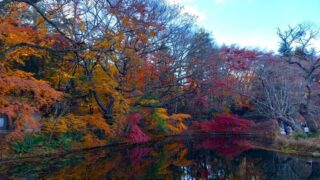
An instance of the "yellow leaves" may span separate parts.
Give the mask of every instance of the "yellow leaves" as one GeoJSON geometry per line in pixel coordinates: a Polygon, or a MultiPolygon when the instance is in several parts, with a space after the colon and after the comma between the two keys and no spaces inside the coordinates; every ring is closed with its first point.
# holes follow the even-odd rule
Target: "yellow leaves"
{"type": "Polygon", "coordinates": [[[94,135],[92,134],[94,130],[99,129],[103,130],[105,136],[109,136],[110,134],[110,128],[101,114],[97,114],[82,116],[77,116],[73,114],[67,114],[67,115],[59,119],[55,120],[54,119],[50,121],[44,122],[43,128],[43,132],[56,133],[77,132],[81,132],[85,134],[86,135],[85,139],[86,143],[84,144],[92,142],[99,144],[104,142],[96,139],[98,138],[92,136],[94,135]]]}
{"type": "Polygon", "coordinates": [[[13,61],[20,64],[24,64],[25,58],[26,57],[32,56],[37,57],[42,57],[47,54],[46,53],[46,52],[42,50],[37,50],[33,48],[27,47],[19,47],[7,54],[5,58],[10,61],[14,60],[13,61]]]}
{"type": "Polygon", "coordinates": [[[127,111],[128,107],[128,98],[127,100],[121,92],[122,91],[116,90],[119,86],[118,79],[117,74],[118,76],[118,72],[115,66],[111,64],[109,64],[108,69],[111,71],[107,74],[103,71],[101,67],[97,67],[94,76],[95,88],[98,93],[100,96],[100,98],[104,100],[105,104],[109,104],[111,97],[115,99],[113,110],[114,108],[114,113],[121,113],[123,114],[127,111]]]}
{"type": "Polygon", "coordinates": [[[137,58],[136,57],[136,52],[132,49],[127,49],[129,48],[125,49],[124,48],[124,52],[126,55],[127,56],[133,59],[139,59],[137,58]]]}
{"type": "Polygon", "coordinates": [[[146,105],[156,104],[160,102],[159,101],[155,99],[144,99],[140,101],[141,104],[146,105]]]}
{"type": "Polygon", "coordinates": [[[68,127],[67,123],[65,119],[61,119],[63,120],[58,121],[58,123],[52,122],[49,124],[51,126],[47,128],[49,129],[47,130],[54,130],[54,132],[59,133],[66,133],[68,131],[68,127]]]}
{"type": "Polygon", "coordinates": [[[183,147],[185,146],[181,143],[176,142],[173,142],[166,144],[165,147],[166,150],[172,153],[174,153],[178,152],[181,147],[183,147]]]}
{"type": "Polygon", "coordinates": [[[107,39],[103,41],[97,45],[99,48],[110,49],[111,48],[113,43],[109,40],[107,39]]]}
{"type": "Polygon", "coordinates": [[[168,122],[167,128],[171,130],[172,132],[176,133],[180,133],[186,130],[187,128],[185,124],[184,125],[183,120],[190,118],[191,118],[191,115],[187,114],[179,113],[181,114],[175,114],[171,115],[168,119],[169,119],[169,124],[168,122]]]}
{"type": "Polygon", "coordinates": [[[140,35],[139,33],[139,38],[143,43],[147,43],[148,41],[148,40],[147,36],[143,33],[141,33],[140,35]]]}
{"type": "Polygon", "coordinates": [[[66,133],[68,131],[68,127],[66,121],[64,120],[60,120],[56,122],[55,121],[51,121],[47,122],[44,123],[42,128],[43,132],[45,132],[52,133],[50,132],[57,133],[66,133]]]}
{"type": "Polygon", "coordinates": [[[69,114],[57,120],[55,120],[49,121],[45,123],[43,128],[45,132],[64,133],[73,131],[74,132],[79,132],[83,131],[86,127],[86,122],[82,120],[79,116],[74,116],[73,114],[69,114]]]}
{"type": "Polygon", "coordinates": [[[172,164],[176,166],[189,166],[193,164],[193,161],[187,160],[185,156],[187,155],[188,151],[188,149],[186,148],[182,149],[178,154],[178,159],[175,160],[175,162],[174,160],[172,164]]]}
{"type": "Polygon", "coordinates": [[[105,141],[103,140],[98,139],[94,137],[94,136],[90,134],[86,134],[83,139],[84,139],[84,142],[82,144],[83,147],[88,148],[86,147],[91,147],[100,146],[105,144],[105,141]]]}
{"type": "Polygon", "coordinates": [[[176,133],[180,133],[187,129],[187,127],[182,123],[178,123],[174,125],[168,124],[167,127],[171,132],[176,133]]]}
{"type": "Polygon", "coordinates": [[[67,83],[70,79],[75,78],[77,77],[75,76],[74,76],[66,72],[61,69],[58,69],[54,71],[54,75],[49,79],[54,83],[57,83],[61,85],[62,84],[67,83]]]}
{"type": "Polygon", "coordinates": [[[89,52],[85,52],[83,56],[87,61],[96,61],[97,53],[98,52],[91,51],[87,51],[89,52]]]}
{"type": "Polygon", "coordinates": [[[123,42],[125,38],[125,34],[123,32],[118,32],[117,35],[116,33],[114,38],[115,44],[115,48],[119,51],[121,51],[123,48],[123,42]]]}
{"type": "Polygon", "coordinates": [[[89,124],[90,125],[98,129],[100,129],[104,130],[104,132],[106,136],[110,135],[110,128],[108,124],[106,122],[104,118],[101,114],[95,114],[93,115],[87,115],[83,117],[83,120],[89,124]]]}
{"type": "Polygon", "coordinates": [[[110,54],[108,57],[110,58],[112,62],[117,63],[118,61],[118,59],[115,54],[110,54]]]}
{"type": "Polygon", "coordinates": [[[85,31],[87,26],[86,26],[85,22],[82,21],[78,23],[79,27],[79,28],[81,31],[85,31]]]}
{"type": "Polygon", "coordinates": [[[37,24],[38,32],[42,35],[44,35],[48,33],[48,30],[46,26],[45,19],[44,21],[43,17],[39,16],[36,18],[36,23],[34,24],[37,24]]]}
{"type": "Polygon", "coordinates": [[[224,108],[223,111],[222,115],[223,114],[232,114],[232,112],[230,108],[224,108]]]}
{"type": "Polygon", "coordinates": [[[161,166],[159,168],[158,173],[164,175],[172,174],[172,169],[171,171],[168,167],[171,165],[170,162],[165,161],[163,162],[162,162],[161,166]]]}
{"type": "Polygon", "coordinates": [[[188,118],[192,117],[188,114],[174,114],[170,116],[168,114],[166,109],[164,108],[156,108],[155,111],[156,115],[161,118],[161,119],[166,120],[166,127],[170,130],[175,133],[179,133],[187,129],[187,128],[183,123],[182,121],[187,118],[188,118]]]}
{"type": "Polygon", "coordinates": [[[129,18],[124,17],[123,19],[122,17],[122,21],[124,25],[128,26],[130,22],[129,18]]]}
{"type": "Polygon", "coordinates": [[[117,72],[114,66],[112,65],[111,64],[108,68],[110,69],[110,73],[108,74],[107,74],[103,71],[101,67],[97,67],[94,73],[94,81],[96,85],[96,89],[101,93],[106,93],[113,94],[118,92],[115,89],[118,85],[117,79],[115,79],[117,72]]]}
{"type": "Polygon", "coordinates": [[[46,44],[45,36],[46,32],[46,27],[40,27],[36,28],[26,25],[21,25],[19,21],[19,15],[14,13],[8,18],[4,21],[0,23],[0,37],[1,45],[0,52],[11,48],[16,45],[18,47],[11,49],[11,51],[6,54],[4,63],[6,67],[11,67],[15,63],[24,64],[24,61],[28,59],[25,58],[31,56],[38,57],[42,57],[47,54],[44,50],[37,49],[26,46],[18,46],[22,44],[39,45],[45,46],[46,44]]]}
{"type": "Polygon", "coordinates": [[[154,111],[157,116],[162,119],[167,120],[169,117],[167,113],[167,109],[163,108],[155,108],[155,110],[154,111]]]}
{"type": "MultiPolygon", "coordinates": [[[[0,106],[3,105],[8,105],[9,103],[7,100],[2,97],[0,97],[0,106]]],[[[0,92],[0,94],[1,94],[1,93],[0,92]]]]}
{"type": "Polygon", "coordinates": [[[116,78],[119,73],[118,69],[114,66],[116,65],[110,64],[108,64],[108,68],[109,72],[111,78],[116,78]]]}
{"type": "Polygon", "coordinates": [[[175,120],[181,121],[188,118],[191,118],[191,115],[182,113],[178,113],[180,114],[172,114],[170,117],[170,119],[175,120]]]}
{"type": "Polygon", "coordinates": [[[147,113],[143,113],[147,116],[147,122],[149,126],[149,127],[153,128],[158,129],[160,128],[162,131],[166,129],[170,131],[172,133],[180,133],[187,129],[187,127],[183,122],[184,119],[190,118],[192,117],[188,114],[174,114],[170,116],[167,112],[167,109],[163,108],[154,108],[152,113],[151,116],[147,113]]]}
{"type": "Polygon", "coordinates": [[[150,37],[153,38],[156,36],[156,32],[153,30],[151,30],[150,33],[150,37]]]}

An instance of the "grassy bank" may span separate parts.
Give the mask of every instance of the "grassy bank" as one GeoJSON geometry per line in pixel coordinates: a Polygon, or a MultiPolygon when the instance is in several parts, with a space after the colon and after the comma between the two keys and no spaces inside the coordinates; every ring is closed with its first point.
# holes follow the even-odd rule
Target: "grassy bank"
{"type": "Polygon", "coordinates": [[[301,155],[303,156],[307,156],[320,157],[320,137],[318,136],[313,136],[309,137],[298,134],[294,134],[294,135],[289,137],[283,136],[276,136],[274,140],[274,144],[270,148],[274,148],[279,151],[284,153],[301,155]]]}
{"type": "MultiPolygon", "coordinates": [[[[57,148],[51,148],[44,145],[41,145],[35,146],[29,151],[16,151],[11,148],[1,152],[0,160],[0,164],[2,162],[14,161],[19,160],[26,160],[31,159],[37,157],[37,158],[42,157],[58,157],[73,153],[76,153],[84,151],[96,149],[101,148],[105,148],[117,146],[132,146],[138,144],[151,144],[158,141],[168,138],[180,136],[180,135],[175,134],[172,134],[168,135],[164,135],[154,136],[151,140],[147,142],[135,143],[131,143],[125,140],[124,138],[120,139],[107,140],[104,144],[92,144],[91,146],[87,145],[85,146],[81,146],[78,144],[74,144],[69,147],[68,145],[67,148],[62,146],[57,148]]],[[[82,142],[77,142],[80,143],[82,142]]]]}

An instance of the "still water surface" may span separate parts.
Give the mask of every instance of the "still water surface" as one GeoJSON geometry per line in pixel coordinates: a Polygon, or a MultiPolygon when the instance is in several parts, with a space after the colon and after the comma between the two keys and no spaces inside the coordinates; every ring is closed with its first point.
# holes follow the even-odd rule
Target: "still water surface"
{"type": "Polygon", "coordinates": [[[0,163],[0,179],[91,179],[152,179],[214,179],[225,180],[229,179],[250,180],[258,180],[262,179],[271,180],[281,180],[320,179],[320,160],[308,158],[303,158],[285,155],[263,150],[252,149],[252,141],[247,137],[212,137],[208,136],[203,136],[166,139],[162,141],[141,145],[122,146],[102,148],[84,152],[66,155],[58,158],[46,158],[27,160],[23,162],[14,162],[0,163]]]}

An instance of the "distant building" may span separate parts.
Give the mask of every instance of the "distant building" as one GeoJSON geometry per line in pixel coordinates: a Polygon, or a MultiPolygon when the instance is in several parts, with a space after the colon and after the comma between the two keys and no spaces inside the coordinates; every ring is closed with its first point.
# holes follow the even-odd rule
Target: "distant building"
{"type": "Polygon", "coordinates": [[[9,121],[7,115],[3,114],[0,114],[0,134],[3,133],[7,133],[10,129],[9,121]]]}

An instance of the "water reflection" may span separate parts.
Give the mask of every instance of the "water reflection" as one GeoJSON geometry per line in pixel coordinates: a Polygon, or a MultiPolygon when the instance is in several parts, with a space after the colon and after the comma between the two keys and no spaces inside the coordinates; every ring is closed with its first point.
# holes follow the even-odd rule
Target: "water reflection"
{"type": "Polygon", "coordinates": [[[67,155],[60,158],[35,159],[23,162],[15,163],[2,163],[0,167],[0,179],[103,179],[238,179],[242,180],[250,179],[254,180],[267,179],[320,179],[320,163],[316,160],[299,158],[295,157],[282,155],[272,152],[251,149],[251,140],[245,137],[197,137],[189,138],[181,138],[169,139],[147,145],[114,147],[110,148],[105,148],[74,154],[67,155]]]}

